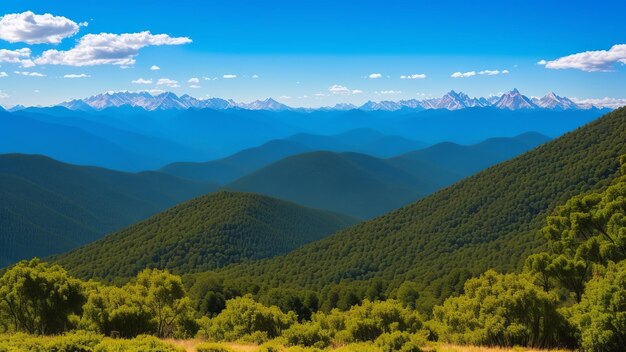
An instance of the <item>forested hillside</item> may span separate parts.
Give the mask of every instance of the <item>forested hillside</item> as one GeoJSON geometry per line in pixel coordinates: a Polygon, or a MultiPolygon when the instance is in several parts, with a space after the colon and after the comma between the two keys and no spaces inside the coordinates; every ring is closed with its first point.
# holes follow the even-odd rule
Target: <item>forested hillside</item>
{"type": "Polygon", "coordinates": [[[343,281],[352,282],[353,287],[364,288],[371,284],[370,279],[379,278],[383,284],[397,285],[404,280],[414,280],[419,286],[423,299],[445,297],[461,289],[463,283],[468,277],[477,275],[490,268],[506,271],[517,268],[527,255],[539,249],[544,242],[538,232],[545,220],[546,215],[558,204],[576,194],[606,186],[618,168],[618,156],[626,152],[626,107],[614,111],[579,129],[512,160],[502,163],[406,207],[370,221],[357,225],[328,238],[303,247],[284,256],[252,264],[237,265],[223,270],[223,276],[263,285],[320,289],[343,281]]]}
{"type": "Polygon", "coordinates": [[[215,190],[216,186],[209,183],[185,180],[161,173],[148,172],[136,174],[118,172],[100,168],[69,165],[43,156],[14,154],[0,155],[0,266],[5,266],[18,260],[38,256],[44,256],[65,251],[94,240],[108,232],[114,231],[187,199],[215,190]]]}
{"type": "MultiPolygon", "coordinates": [[[[233,189],[264,194],[292,201],[309,206],[336,211],[365,219],[380,215],[403,206],[490,166],[518,155],[548,141],[549,138],[537,133],[528,133],[516,137],[490,139],[478,144],[465,146],[451,143],[443,143],[388,159],[384,159],[358,153],[315,152],[299,154],[278,161],[238,179],[226,187],[233,189]]],[[[268,158],[258,150],[245,155],[252,160],[248,165],[257,165],[268,158]]],[[[315,139],[321,147],[320,137],[310,136],[300,136],[301,139],[315,139]]],[[[354,132],[353,139],[365,139],[354,132]]],[[[197,168],[196,172],[204,174],[202,169],[197,168]]],[[[288,146],[282,145],[282,150],[288,150],[288,146]]],[[[297,144],[290,149],[298,150],[297,144]]],[[[243,152],[235,156],[240,159],[243,152]]],[[[342,138],[348,139],[349,133],[342,138]]],[[[264,150],[271,149],[267,145],[264,150]]]]}
{"type": "Polygon", "coordinates": [[[306,208],[295,204],[259,195],[227,192],[219,192],[188,201],[95,242],[55,258],[56,261],[80,277],[114,279],[118,277],[132,277],[145,268],[167,269],[177,273],[188,273],[219,268],[234,263],[270,257],[285,253],[302,245],[322,238],[354,223],[354,219],[339,214],[306,208]]]}
{"type": "Polygon", "coordinates": [[[378,215],[402,206],[428,194],[447,182],[451,182],[452,176],[430,164],[423,167],[430,167],[433,177],[420,179],[384,160],[356,153],[312,152],[289,157],[243,177],[228,185],[227,188],[240,191],[259,193],[291,201],[308,206],[335,211],[365,219],[378,215]]]}

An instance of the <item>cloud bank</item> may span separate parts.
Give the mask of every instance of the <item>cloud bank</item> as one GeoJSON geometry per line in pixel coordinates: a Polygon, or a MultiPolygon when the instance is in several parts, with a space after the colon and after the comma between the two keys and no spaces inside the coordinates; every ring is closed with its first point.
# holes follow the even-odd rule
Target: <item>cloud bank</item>
{"type": "Polygon", "coordinates": [[[586,51],[585,52],[573,54],[550,61],[544,60],[539,61],[538,64],[544,66],[549,69],[576,69],[587,72],[602,72],[611,71],[617,63],[626,64],[626,44],[620,44],[612,46],[609,50],[586,51]]]}
{"type": "Polygon", "coordinates": [[[79,30],[80,26],[87,26],[86,22],[79,24],[67,18],[60,16],[54,16],[48,13],[41,15],[37,15],[30,11],[17,14],[8,14],[0,17],[0,39],[7,41],[11,43],[22,42],[29,44],[58,44],[65,38],[75,35],[79,30]]]}

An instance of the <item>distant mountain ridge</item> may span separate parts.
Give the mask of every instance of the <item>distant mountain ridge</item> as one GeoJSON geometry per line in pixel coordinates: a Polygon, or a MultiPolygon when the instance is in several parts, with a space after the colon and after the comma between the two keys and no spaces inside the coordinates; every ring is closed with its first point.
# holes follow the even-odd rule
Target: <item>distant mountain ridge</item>
{"type": "Polygon", "coordinates": [[[294,108],[279,102],[271,98],[245,103],[218,98],[198,99],[187,94],[179,96],[171,92],[165,92],[154,95],[146,91],[131,92],[129,91],[111,92],[96,95],[83,99],[77,99],[57,104],[69,109],[85,111],[106,109],[126,106],[144,109],[148,111],[163,110],[208,109],[222,110],[233,109],[279,111],[350,110],[354,109],[366,111],[395,111],[405,109],[414,110],[437,109],[456,110],[468,108],[479,108],[494,107],[500,109],[516,110],[533,109],[564,110],[578,110],[595,108],[588,105],[579,105],[568,98],[559,96],[551,91],[542,98],[530,98],[520,93],[516,88],[503,94],[487,97],[470,97],[465,93],[452,90],[440,98],[433,98],[422,100],[415,99],[395,101],[369,101],[360,106],[349,104],[338,104],[333,107],[327,107],[316,109],[294,108]]]}

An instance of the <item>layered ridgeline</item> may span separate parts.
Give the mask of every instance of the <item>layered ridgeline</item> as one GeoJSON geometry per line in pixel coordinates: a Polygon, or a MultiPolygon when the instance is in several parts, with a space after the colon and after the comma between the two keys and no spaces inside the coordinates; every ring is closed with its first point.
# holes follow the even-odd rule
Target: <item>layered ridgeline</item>
{"type": "Polygon", "coordinates": [[[253,194],[225,192],[218,192],[188,201],[95,242],[53,259],[76,275],[83,278],[103,278],[132,277],[145,268],[155,268],[168,269],[176,273],[188,273],[220,268],[229,264],[270,257],[285,253],[307,243],[318,240],[354,223],[355,219],[339,214],[307,208],[288,202],[253,194]]]}
{"type": "Polygon", "coordinates": [[[227,184],[249,173],[286,157],[302,153],[316,151],[357,152],[379,157],[388,157],[393,156],[425,147],[424,143],[393,135],[386,135],[371,129],[355,129],[340,134],[328,136],[302,133],[282,139],[273,140],[256,147],[243,150],[225,158],[207,162],[179,162],[166,165],[160,171],[181,177],[199,180],[208,180],[222,184],[227,184]]]}
{"type": "Polygon", "coordinates": [[[85,101],[78,101],[54,107],[34,107],[0,112],[0,153],[44,154],[65,162],[131,171],[155,169],[173,162],[216,160],[267,142],[303,133],[326,136],[333,136],[357,129],[369,129],[391,137],[356,148],[332,150],[358,152],[383,157],[408,151],[397,147],[410,141],[419,141],[431,144],[446,141],[464,144],[475,143],[488,138],[513,135],[533,131],[554,137],[585,124],[604,113],[601,109],[574,106],[553,96],[545,105],[525,104],[531,100],[515,90],[506,94],[503,104],[485,106],[461,93],[451,92],[436,103],[430,101],[425,107],[414,101],[369,103],[359,109],[349,106],[312,110],[287,108],[271,100],[241,106],[225,100],[208,99],[197,105],[189,95],[179,97],[170,92],[153,96],[147,93],[122,92],[98,95],[85,101]]]}
{"type": "Polygon", "coordinates": [[[296,250],[284,256],[256,263],[231,266],[222,272],[224,277],[271,286],[321,289],[343,281],[359,288],[368,287],[370,280],[376,278],[393,287],[405,280],[413,280],[418,284],[422,296],[445,297],[461,289],[466,278],[477,275],[490,268],[504,271],[516,268],[525,257],[542,246],[545,242],[539,232],[549,211],[575,194],[606,186],[618,169],[618,156],[626,152],[626,107],[613,112],[577,130],[516,158],[493,167],[424,199],[381,217],[352,227],[327,238],[296,250]]]}
{"type": "Polygon", "coordinates": [[[161,173],[149,172],[134,174],[113,171],[101,168],[70,165],[43,156],[14,154],[0,155],[0,266],[5,266],[18,260],[38,256],[44,256],[65,251],[94,240],[106,233],[119,229],[187,199],[215,190],[216,186],[206,182],[189,181],[161,173]]]}
{"type": "Polygon", "coordinates": [[[464,146],[451,143],[444,143],[388,159],[382,159],[356,153],[313,152],[288,157],[241,178],[227,186],[231,189],[264,194],[296,202],[308,206],[332,210],[365,219],[379,215],[410,203],[454,182],[492,165],[516,156],[549,140],[549,138],[537,133],[528,133],[516,137],[491,139],[475,145],[464,146]]]}

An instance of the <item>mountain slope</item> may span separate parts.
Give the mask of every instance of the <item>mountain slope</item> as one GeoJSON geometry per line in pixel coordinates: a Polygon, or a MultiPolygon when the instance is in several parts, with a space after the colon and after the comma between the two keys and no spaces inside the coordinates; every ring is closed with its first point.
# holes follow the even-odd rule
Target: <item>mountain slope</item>
{"type": "Polygon", "coordinates": [[[494,138],[488,139],[480,143],[472,145],[461,145],[453,143],[442,143],[423,149],[401,155],[392,159],[393,162],[411,167],[414,161],[428,161],[444,169],[452,171],[463,176],[468,176],[493,165],[519,155],[540,145],[549,141],[551,139],[538,133],[527,133],[511,138],[494,138]]]}
{"type": "Polygon", "coordinates": [[[362,218],[369,218],[409,203],[434,190],[435,186],[429,181],[422,183],[413,176],[381,159],[355,153],[311,152],[286,158],[243,177],[228,185],[227,188],[240,191],[259,193],[291,201],[315,208],[327,209],[362,218]]]}
{"type": "Polygon", "coordinates": [[[382,156],[395,155],[422,147],[423,143],[396,136],[390,136],[368,129],[349,130],[339,135],[327,136],[301,133],[282,139],[272,140],[257,147],[246,149],[224,158],[207,162],[178,162],[164,166],[160,171],[180,177],[196,180],[206,180],[216,182],[220,184],[227,184],[249,173],[289,156],[315,151],[358,152],[376,156],[382,156]]]}
{"type": "Polygon", "coordinates": [[[210,184],[180,179],[169,175],[151,172],[132,174],[91,167],[84,167],[65,164],[43,156],[14,154],[0,155],[0,267],[22,259],[62,252],[96,239],[105,233],[121,228],[184,200],[212,191],[217,187],[210,184]]]}
{"type": "Polygon", "coordinates": [[[618,156],[626,153],[626,107],[608,114],[598,120],[507,162],[502,163],[410,205],[370,221],[359,224],[325,239],[298,249],[284,256],[250,265],[237,265],[223,270],[224,276],[262,285],[281,281],[281,287],[304,287],[318,289],[346,280],[354,285],[368,286],[365,280],[378,278],[395,286],[407,279],[416,281],[421,287],[421,296],[444,297],[461,289],[464,280],[489,268],[508,270],[518,267],[525,256],[541,247],[545,241],[538,231],[543,225],[546,215],[556,206],[576,194],[605,186],[613,178],[618,167],[618,156]]]}
{"type": "Polygon", "coordinates": [[[234,263],[269,257],[285,253],[306,243],[317,240],[354,223],[354,219],[334,213],[306,208],[295,204],[263,196],[242,193],[218,192],[188,201],[93,243],[57,257],[56,261],[75,274],[83,278],[130,277],[146,267],[167,269],[179,273],[187,273],[218,268],[234,263]]]}
{"type": "MultiPolygon", "coordinates": [[[[475,145],[463,146],[451,143],[444,143],[389,159],[381,159],[357,153],[316,152],[296,155],[279,161],[239,179],[226,187],[233,189],[259,193],[293,201],[308,206],[332,210],[362,218],[370,218],[405,205],[476,172],[529,150],[550,139],[537,133],[529,133],[513,138],[503,138],[491,139],[475,145]]],[[[309,136],[306,140],[320,139],[309,136]]]]}

